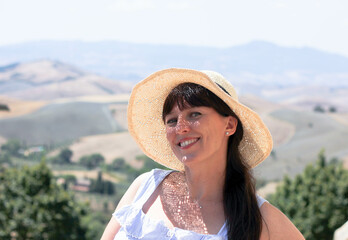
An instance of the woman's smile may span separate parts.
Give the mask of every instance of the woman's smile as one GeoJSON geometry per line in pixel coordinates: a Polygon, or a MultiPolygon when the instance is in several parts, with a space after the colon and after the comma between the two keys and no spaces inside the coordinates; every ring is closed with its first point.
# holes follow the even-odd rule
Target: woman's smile
{"type": "Polygon", "coordinates": [[[190,147],[198,141],[199,141],[200,138],[195,138],[191,139],[193,138],[189,139],[185,138],[185,139],[180,140],[178,144],[179,147],[183,149],[186,149],[190,147]]]}

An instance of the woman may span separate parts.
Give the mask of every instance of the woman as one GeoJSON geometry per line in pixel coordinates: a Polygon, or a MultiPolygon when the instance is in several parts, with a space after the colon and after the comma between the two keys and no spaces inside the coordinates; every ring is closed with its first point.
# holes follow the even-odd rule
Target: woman
{"type": "Polygon", "coordinates": [[[239,103],[233,86],[217,73],[209,71],[199,71],[183,69],[167,69],[153,74],[135,86],[130,99],[128,111],[129,131],[146,154],[155,161],[177,171],[154,170],[140,176],[134,181],[121,200],[101,239],[254,239],[305,239],[284,214],[256,194],[251,169],[263,161],[269,154],[272,148],[272,139],[268,130],[256,113],[239,103]]]}

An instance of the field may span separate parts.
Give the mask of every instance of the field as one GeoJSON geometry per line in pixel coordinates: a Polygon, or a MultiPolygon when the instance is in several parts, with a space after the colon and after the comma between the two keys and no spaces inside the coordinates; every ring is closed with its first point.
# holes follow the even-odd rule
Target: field
{"type": "Polygon", "coordinates": [[[135,160],[136,156],[141,155],[142,152],[128,132],[117,133],[91,136],[81,138],[76,141],[68,147],[74,152],[72,159],[76,163],[80,157],[91,154],[96,153],[101,153],[104,157],[106,163],[110,163],[116,158],[123,158],[130,164],[135,167],[139,168],[139,161],[135,160]]]}
{"type": "Polygon", "coordinates": [[[0,104],[4,104],[8,106],[10,110],[11,111],[0,111],[0,119],[10,118],[17,117],[24,115],[29,114],[39,109],[45,105],[47,104],[47,102],[41,101],[24,101],[6,97],[0,95],[0,104]]]}
{"type": "Polygon", "coordinates": [[[341,123],[334,118],[329,114],[317,113],[310,111],[297,111],[289,109],[283,109],[272,112],[271,116],[282,121],[285,121],[294,124],[295,128],[295,133],[291,139],[285,144],[277,146],[273,149],[273,154],[264,162],[256,168],[256,175],[259,177],[270,180],[281,179],[285,173],[286,174],[293,176],[303,170],[304,166],[311,162],[315,161],[318,154],[321,149],[325,149],[326,155],[329,159],[335,157],[341,159],[348,157],[348,143],[347,139],[348,129],[347,125],[341,123]]]}

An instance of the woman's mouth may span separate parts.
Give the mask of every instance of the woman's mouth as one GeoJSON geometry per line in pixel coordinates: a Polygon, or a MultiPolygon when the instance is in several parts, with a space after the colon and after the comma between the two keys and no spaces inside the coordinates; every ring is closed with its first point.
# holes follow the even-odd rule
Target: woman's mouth
{"type": "Polygon", "coordinates": [[[198,141],[200,139],[198,138],[194,138],[196,139],[191,139],[182,141],[178,143],[178,146],[184,148],[182,147],[186,147],[198,141]]]}

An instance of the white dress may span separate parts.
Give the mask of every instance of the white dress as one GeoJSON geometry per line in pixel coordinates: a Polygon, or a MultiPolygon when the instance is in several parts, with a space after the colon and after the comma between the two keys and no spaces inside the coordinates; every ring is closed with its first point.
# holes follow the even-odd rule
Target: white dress
{"type": "MultiPolygon", "coordinates": [[[[114,240],[132,240],[136,239],[153,240],[165,239],[178,240],[227,240],[227,235],[226,222],[222,227],[218,233],[213,235],[200,234],[192,231],[178,228],[168,228],[163,221],[150,218],[142,211],[143,206],[164,178],[173,171],[167,170],[154,169],[150,172],[146,173],[147,176],[145,181],[140,186],[132,203],[123,207],[117,211],[114,212],[113,215],[121,225],[119,232],[115,236],[114,240]]],[[[260,207],[266,200],[258,196],[257,195],[258,206],[260,207]]]]}

